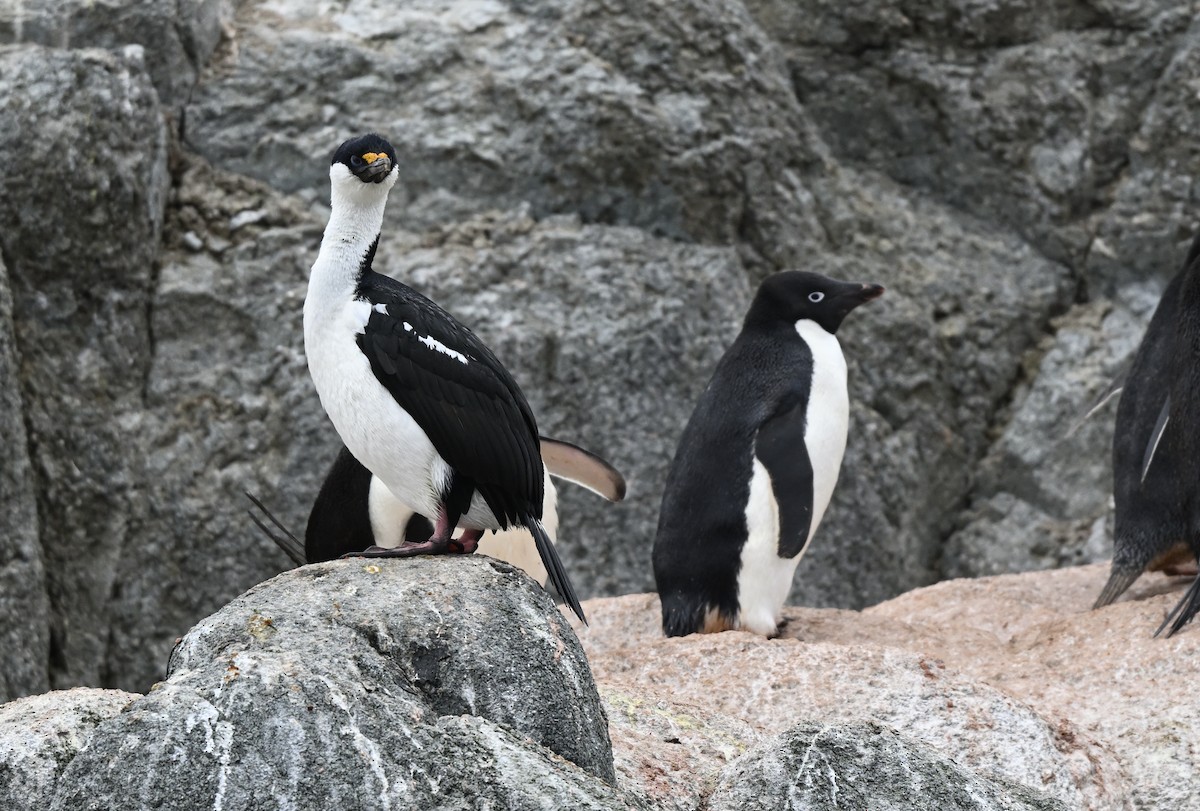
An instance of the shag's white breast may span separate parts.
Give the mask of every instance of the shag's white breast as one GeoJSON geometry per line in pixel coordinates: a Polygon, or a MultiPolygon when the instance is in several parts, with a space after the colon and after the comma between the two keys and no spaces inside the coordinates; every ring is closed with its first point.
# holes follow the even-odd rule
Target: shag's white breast
{"type": "Polygon", "coordinates": [[[378,381],[356,341],[370,314],[370,303],[346,298],[332,305],[314,296],[311,288],[304,309],[305,349],[310,373],[324,408],[346,446],[359,461],[381,480],[396,498],[422,514],[437,516],[437,497],[449,474],[449,468],[416,422],[378,381]]]}

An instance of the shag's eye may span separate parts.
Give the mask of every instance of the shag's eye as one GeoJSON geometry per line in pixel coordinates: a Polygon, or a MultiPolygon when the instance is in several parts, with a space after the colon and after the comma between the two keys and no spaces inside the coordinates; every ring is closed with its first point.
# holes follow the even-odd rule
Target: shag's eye
{"type": "Polygon", "coordinates": [[[810,302],[817,303],[823,300],[825,296],[824,292],[815,291],[810,293],[808,297],[810,302]]]}
{"type": "Polygon", "coordinates": [[[364,159],[358,155],[352,155],[351,160],[351,165],[354,167],[362,167],[365,163],[364,159]]]}

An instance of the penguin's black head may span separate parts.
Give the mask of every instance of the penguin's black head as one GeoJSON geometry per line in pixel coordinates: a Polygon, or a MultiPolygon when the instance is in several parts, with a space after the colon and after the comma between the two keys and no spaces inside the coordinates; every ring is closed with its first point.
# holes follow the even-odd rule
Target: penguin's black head
{"type": "Polygon", "coordinates": [[[803,320],[813,320],[832,335],[851,310],[882,295],[885,288],[876,284],[841,282],[818,274],[796,271],[783,271],[768,277],[760,286],[746,319],[746,325],[763,324],[781,321],[793,323],[803,320]]]}
{"type": "Polygon", "coordinates": [[[347,140],[341,144],[334,153],[331,162],[331,175],[339,171],[338,167],[344,167],[348,174],[364,183],[380,183],[391,176],[397,164],[395,151],[390,143],[380,135],[372,133],[347,140]]]}

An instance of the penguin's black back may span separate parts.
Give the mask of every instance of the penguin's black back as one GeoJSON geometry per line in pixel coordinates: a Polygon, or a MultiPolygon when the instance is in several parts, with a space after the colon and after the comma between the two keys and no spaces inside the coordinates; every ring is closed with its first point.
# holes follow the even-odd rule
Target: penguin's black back
{"type": "Polygon", "coordinates": [[[1200,237],[1196,237],[1183,268],[1167,286],[1138,349],[1119,401],[1114,431],[1113,452],[1115,518],[1112,586],[1106,588],[1099,604],[1113,601],[1153,560],[1181,542],[1192,544],[1194,553],[1200,525],[1198,491],[1200,487],[1200,412],[1196,403],[1200,398],[1200,277],[1200,237]],[[1169,419],[1148,468],[1143,465],[1164,405],[1170,403],[1169,419]]]}
{"type": "Polygon", "coordinates": [[[812,353],[790,323],[747,324],[717,365],[684,430],[667,477],[653,551],[655,578],[662,605],[664,632],[671,637],[701,631],[713,609],[730,628],[738,613],[737,579],[741,563],[741,551],[749,535],[745,514],[753,468],[755,436],[763,422],[783,406],[803,405],[807,401],[813,368],[812,353]]]}

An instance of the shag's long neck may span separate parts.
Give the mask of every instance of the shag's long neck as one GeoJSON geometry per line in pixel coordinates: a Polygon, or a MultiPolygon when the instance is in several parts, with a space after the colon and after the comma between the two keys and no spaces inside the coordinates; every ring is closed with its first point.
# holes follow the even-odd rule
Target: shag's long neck
{"type": "Polygon", "coordinates": [[[380,235],[387,193],[380,194],[374,189],[365,189],[358,195],[339,194],[336,188],[332,200],[331,215],[323,236],[319,252],[311,271],[309,283],[309,297],[331,302],[344,300],[353,295],[363,274],[369,266],[380,235]]]}

